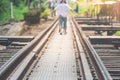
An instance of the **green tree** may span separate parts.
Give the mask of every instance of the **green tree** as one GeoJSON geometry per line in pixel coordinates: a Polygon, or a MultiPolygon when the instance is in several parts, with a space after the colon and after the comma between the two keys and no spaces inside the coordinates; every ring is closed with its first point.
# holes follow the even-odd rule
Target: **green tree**
{"type": "Polygon", "coordinates": [[[0,3],[0,13],[2,13],[8,10],[10,5],[9,3],[11,2],[8,0],[1,0],[0,3]]]}
{"type": "Polygon", "coordinates": [[[8,0],[1,0],[0,3],[0,21],[3,22],[9,19],[10,17],[10,1],[8,0]]]}

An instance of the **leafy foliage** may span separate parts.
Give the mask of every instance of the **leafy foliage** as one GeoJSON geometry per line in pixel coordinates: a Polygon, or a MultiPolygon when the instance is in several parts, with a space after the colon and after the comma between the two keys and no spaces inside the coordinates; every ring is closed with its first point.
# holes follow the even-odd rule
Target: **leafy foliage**
{"type": "Polygon", "coordinates": [[[0,3],[0,19],[1,23],[7,21],[10,17],[10,1],[8,0],[1,0],[0,3]]]}
{"type": "Polygon", "coordinates": [[[18,6],[19,6],[19,5],[21,2],[21,0],[10,0],[10,2],[13,2],[13,5],[18,6]]]}
{"type": "Polygon", "coordinates": [[[50,13],[48,12],[50,12],[47,8],[46,10],[44,10],[43,14],[42,12],[40,17],[46,20],[47,20],[50,13]]]}
{"type": "MultiPolygon", "coordinates": [[[[6,22],[9,21],[10,17],[11,19],[11,13],[10,2],[13,2],[13,12],[14,16],[13,14],[15,20],[23,20],[24,19],[24,15],[23,14],[27,12],[28,12],[28,1],[29,1],[31,9],[32,8],[34,8],[34,5],[32,5],[36,2],[38,4],[40,3],[38,2],[44,3],[46,0],[0,0],[0,23],[6,22]]],[[[43,11],[42,9],[43,12],[46,8],[47,7],[42,7],[43,11]]]]}
{"type": "Polygon", "coordinates": [[[118,31],[114,34],[117,36],[120,36],[120,31],[118,31]]]}
{"type": "Polygon", "coordinates": [[[24,18],[23,12],[24,13],[28,11],[28,10],[27,6],[26,8],[24,4],[20,4],[19,7],[15,6],[14,7],[14,19],[19,20],[23,20],[24,18]]]}

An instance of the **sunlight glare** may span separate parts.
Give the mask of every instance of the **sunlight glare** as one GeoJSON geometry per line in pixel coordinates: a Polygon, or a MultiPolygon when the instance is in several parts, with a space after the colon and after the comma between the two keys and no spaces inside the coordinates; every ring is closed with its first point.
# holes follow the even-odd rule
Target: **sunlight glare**
{"type": "Polygon", "coordinates": [[[70,1],[75,2],[77,0],[72,0],[70,1]]]}

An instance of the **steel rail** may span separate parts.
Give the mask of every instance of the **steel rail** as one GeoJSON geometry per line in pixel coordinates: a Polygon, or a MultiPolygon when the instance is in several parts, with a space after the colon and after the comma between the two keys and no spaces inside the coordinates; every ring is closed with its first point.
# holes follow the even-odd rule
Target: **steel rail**
{"type": "MultiPolygon", "coordinates": [[[[52,28],[51,26],[51,29],[47,32],[46,36],[45,34],[44,36],[41,40],[40,42],[39,40],[39,42],[36,46],[28,55],[27,57],[26,55],[26,57],[22,62],[19,67],[18,69],[17,67],[17,71],[16,69],[13,75],[12,73],[12,76],[10,76],[9,80],[22,80],[22,79],[29,68],[34,60],[34,56],[35,58],[36,56],[42,49],[44,47],[50,36],[53,32],[56,27],[57,23],[56,22],[52,28]],[[29,66],[28,67],[28,65],[29,65],[29,66]]],[[[40,54],[39,53],[39,55],[40,55],[40,54]]],[[[42,54],[41,53],[41,55],[42,55],[42,54]]]]}
{"type": "Polygon", "coordinates": [[[81,36],[82,42],[82,44],[86,46],[83,47],[87,49],[85,50],[89,50],[90,54],[89,52],[89,56],[90,56],[93,63],[98,76],[99,80],[112,80],[111,76],[110,75],[105,67],[102,62],[100,58],[90,43],[87,39],[85,35],[80,31],[82,31],[79,27],[78,29],[78,25],[72,17],[72,19],[77,29],[79,34],[80,34],[79,39],[81,36]]]}
{"type": "Polygon", "coordinates": [[[81,46],[81,42],[77,33],[77,29],[76,31],[75,26],[73,22],[71,21],[73,32],[75,37],[77,48],[78,46],[78,49],[80,60],[81,65],[83,74],[83,79],[86,80],[93,80],[93,78],[89,67],[89,63],[87,61],[86,57],[85,52],[82,45],[81,46]]]}
{"type": "MultiPolygon", "coordinates": [[[[37,44],[39,44],[39,43],[42,39],[53,26],[57,21],[57,18],[47,29],[43,31],[43,33],[38,34],[38,37],[37,35],[33,41],[30,42],[32,43],[30,43],[24,47],[24,48],[19,51],[10,59],[0,68],[0,80],[6,80],[17,66],[18,66],[23,59],[34,49],[37,44]]],[[[35,52],[33,50],[32,54],[33,52],[33,56],[35,52]]]]}

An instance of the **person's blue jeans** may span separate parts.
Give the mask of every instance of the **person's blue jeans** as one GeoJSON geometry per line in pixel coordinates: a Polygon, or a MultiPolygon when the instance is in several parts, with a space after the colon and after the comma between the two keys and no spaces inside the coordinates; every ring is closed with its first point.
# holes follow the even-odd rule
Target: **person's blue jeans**
{"type": "Polygon", "coordinates": [[[59,25],[61,29],[63,27],[66,31],[67,25],[67,17],[65,17],[59,16],[59,25]]]}

